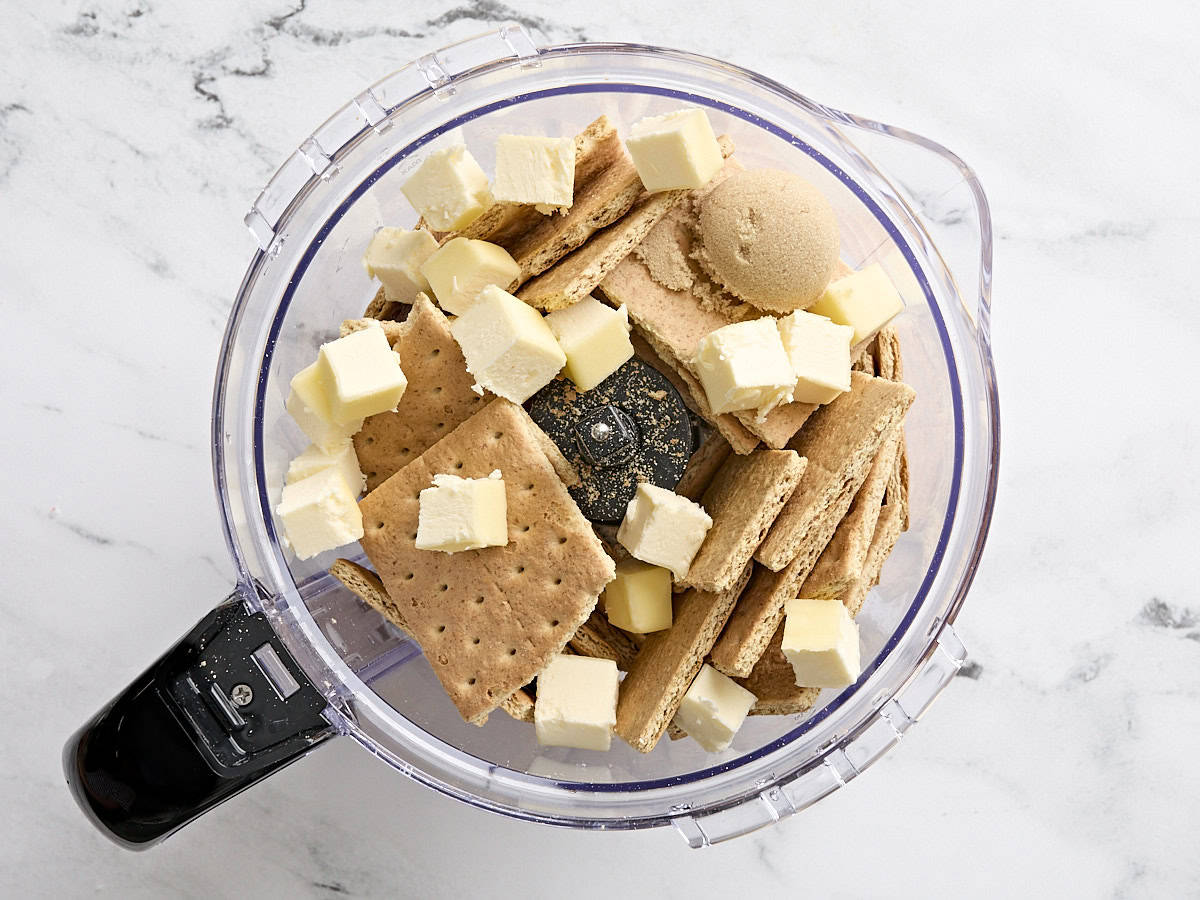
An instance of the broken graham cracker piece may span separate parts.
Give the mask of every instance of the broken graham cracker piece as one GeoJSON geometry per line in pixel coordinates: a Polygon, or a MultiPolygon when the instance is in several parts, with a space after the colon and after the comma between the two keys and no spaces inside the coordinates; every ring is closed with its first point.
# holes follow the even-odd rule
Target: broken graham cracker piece
{"type": "Polygon", "coordinates": [[[622,218],[592,236],[583,246],[561,259],[556,265],[525,283],[517,292],[519,299],[546,312],[570,306],[587,296],[648,232],[684,195],[687,191],[665,191],[653,194],[643,194],[622,218]]]}
{"type": "Polygon", "coordinates": [[[518,689],[529,683],[562,649],[590,615],[604,586],[615,576],[614,565],[548,460],[535,433],[539,431],[521,407],[497,398],[360,500],[364,523],[363,548],[449,696],[467,721],[478,722],[518,689]],[[478,479],[499,468],[507,490],[508,545],[450,554],[415,549],[420,494],[439,472],[478,479]]]}
{"type": "Polygon", "coordinates": [[[337,559],[328,571],[358,597],[385,617],[392,624],[408,634],[409,630],[401,611],[392,601],[383,585],[382,581],[376,573],[358,564],[346,559],[337,559]]]}
{"type": "Polygon", "coordinates": [[[808,461],[792,450],[761,450],[746,456],[732,455],[718,472],[699,503],[712,518],[713,524],[682,582],[686,586],[709,592],[720,592],[728,589],[743,571],[777,515],[801,481],[808,461]]]}
{"type": "Polygon", "coordinates": [[[676,493],[698,503],[718,471],[729,457],[732,451],[728,441],[718,432],[714,430],[703,439],[699,447],[690,458],[683,474],[674,489],[676,493]]]}
{"type": "Polygon", "coordinates": [[[605,615],[597,608],[569,641],[569,646],[579,655],[613,660],[621,671],[629,671],[638,652],[638,646],[630,639],[628,635],[609,623],[605,615]]]}
{"type": "MultiPolygon", "coordinates": [[[[877,374],[881,377],[897,381],[903,381],[903,367],[899,336],[894,324],[890,324],[881,329],[875,340],[876,354],[878,361],[877,374]]],[[[899,453],[887,492],[889,504],[899,504],[902,514],[902,529],[907,530],[910,524],[908,490],[909,477],[906,441],[901,431],[899,453]]]]}
{"type": "Polygon", "coordinates": [[[744,454],[751,453],[760,442],[758,438],[750,432],[731,414],[714,415],[701,385],[688,369],[672,357],[666,349],[657,344],[651,336],[635,325],[630,337],[636,353],[668,378],[691,411],[705,420],[725,438],[735,453],[744,454]]]}
{"type": "Polygon", "coordinates": [[[392,320],[379,320],[367,317],[343,320],[339,328],[339,336],[344,337],[349,334],[378,324],[384,333],[389,345],[394,345],[405,333],[405,323],[392,320]]]}
{"type": "Polygon", "coordinates": [[[471,390],[476,380],[466,371],[466,362],[444,315],[424,294],[419,294],[393,348],[400,354],[400,365],[409,384],[397,409],[368,417],[353,440],[360,467],[367,479],[367,490],[371,491],[487,404],[487,400],[471,390]]]}
{"type": "Polygon", "coordinates": [[[897,424],[881,446],[864,481],[845,516],[800,589],[799,596],[812,599],[831,599],[844,593],[857,582],[864,566],[889,481],[894,471],[899,445],[901,424],[897,424]]]}
{"type": "MultiPolygon", "coordinates": [[[[378,575],[365,567],[346,559],[337,559],[328,571],[362,600],[382,615],[395,626],[407,632],[402,613],[389,597],[378,575]]],[[[533,722],[533,700],[523,690],[519,689],[500,703],[500,708],[515,720],[533,722]]]]}
{"type": "Polygon", "coordinates": [[[385,295],[385,290],[381,285],[363,313],[363,318],[375,319],[381,321],[401,321],[404,317],[405,305],[396,301],[388,300],[385,295]]]}
{"type": "Polygon", "coordinates": [[[915,397],[915,392],[907,385],[854,372],[851,379],[851,389],[816,411],[789,446],[810,460],[802,488],[793,494],[754,557],[766,567],[778,571],[793,561],[803,548],[818,555],[825,545],[814,548],[810,533],[812,525],[851,482],[861,482],[885,437],[906,412],[915,397]]]}
{"type": "Polygon", "coordinates": [[[620,688],[615,732],[638,751],[648,753],[653,749],[673,718],[683,697],[725,623],[750,571],[749,565],[728,591],[716,594],[690,590],[673,598],[674,618],[670,629],[647,636],[620,688]]]}
{"type": "Polygon", "coordinates": [[[750,711],[749,715],[787,715],[803,713],[814,706],[821,688],[797,686],[794,669],[782,651],[784,624],[780,623],[767,647],[748,677],[735,679],[738,683],[756,696],[757,700],[750,711]]]}
{"type": "Polygon", "coordinates": [[[841,595],[841,600],[852,617],[857,616],[870,590],[877,582],[884,563],[894,548],[903,528],[903,511],[899,506],[887,505],[882,508],[860,576],[852,587],[841,595]]]}

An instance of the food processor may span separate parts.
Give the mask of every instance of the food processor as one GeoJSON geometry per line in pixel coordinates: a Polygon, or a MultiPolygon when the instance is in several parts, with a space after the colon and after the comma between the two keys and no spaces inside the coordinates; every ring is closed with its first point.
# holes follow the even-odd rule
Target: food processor
{"type": "Polygon", "coordinates": [[[995,495],[999,444],[998,402],[989,336],[991,237],[988,203],[973,172],[955,155],[923,137],[822,106],[770,79],[722,61],[660,47],[585,42],[540,48],[518,24],[507,25],[417,59],[362,92],[320,126],[282,165],[244,219],[258,245],[229,316],[215,383],[212,430],[214,476],[225,534],[239,577],[233,593],[70,739],[63,753],[68,782],[83,811],[110,837],[129,848],[148,847],[230,796],[336,737],[353,740],[380,759],[380,778],[390,768],[481,809],[529,821],[588,829],[634,829],[673,825],[693,848],[724,840],[789,816],[844,786],[898,742],[960,668],[967,654],[953,627],[982,553],[995,495]],[[693,105],[705,109],[716,133],[729,135],[744,166],[789,169],[815,184],[831,202],[840,223],[843,261],[855,268],[879,262],[902,296],[907,309],[895,322],[903,346],[905,379],[918,393],[906,423],[912,518],[859,616],[863,669],[855,685],[822,692],[816,706],[802,716],[750,716],[727,751],[709,755],[691,740],[664,741],[645,755],[616,740],[608,753],[539,746],[530,727],[496,711],[482,728],[463,722],[416,645],[326,572],[336,556],[364,559],[357,545],[301,561],[284,548],[275,512],[288,462],[307,443],[284,411],[289,382],[347,317],[359,317],[375,290],[359,264],[365,245],[380,224],[412,226],[417,217],[399,187],[428,150],[463,142],[488,170],[499,133],[572,135],[603,113],[624,129],[639,118],[693,105]]]}

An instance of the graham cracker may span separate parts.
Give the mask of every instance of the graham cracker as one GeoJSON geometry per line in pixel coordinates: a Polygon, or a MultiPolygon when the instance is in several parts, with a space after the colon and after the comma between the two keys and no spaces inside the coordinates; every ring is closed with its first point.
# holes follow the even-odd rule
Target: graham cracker
{"type": "Polygon", "coordinates": [[[328,571],[357,596],[404,632],[409,634],[409,629],[404,619],[403,612],[392,601],[377,574],[361,565],[345,559],[337,559],[328,571]]]}
{"type": "Polygon", "coordinates": [[[344,337],[349,334],[377,324],[381,327],[389,344],[393,345],[405,334],[405,323],[391,320],[378,320],[367,317],[343,320],[339,328],[339,337],[344,337]]]}
{"type": "Polygon", "coordinates": [[[734,452],[744,455],[753,451],[761,441],[747,430],[736,418],[729,414],[714,415],[702,387],[689,370],[636,324],[631,333],[631,340],[638,354],[666,376],[673,384],[690,410],[714,427],[727,441],[734,452]]]}
{"type": "Polygon", "coordinates": [[[744,569],[780,511],[800,482],[808,461],[792,450],[761,450],[746,456],[732,455],[718,472],[699,502],[714,522],[682,582],[686,586],[713,593],[728,590],[744,569]]]}
{"type": "Polygon", "coordinates": [[[878,333],[875,340],[876,374],[880,377],[895,381],[903,381],[903,366],[900,351],[899,337],[895,327],[890,324],[882,328],[878,333]]]}
{"type": "MultiPolygon", "coordinates": [[[[916,395],[910,386],[854,372],[851,381],[851,389],[818,410],[790,444],[791,448],[809,459],[809,468],[802,489],[796,492],[781,513],[754,558],[775,572],[788,565],[803,550],[812,554],[814,563],[832,532],[817,547],[810,532],[814,521],[824,514],[849,483],[862,481],[884,438],[904,415],[916,395]]],[[[846,513],[844,507],[837,519],[846,513]]]]}
{"type": "Polygon", "coordinates": [[[785,600],[795,597],[853,502],[883,441],[911,403],[914,393],[908,386],[854,372],[851,390],[820,409],[794,442],[792,447],[809,459],[805,477],[775,521],[756,558],[774,534],[781,533],[789,540],[793,557],[777,571],[756,572],[745,595],[741,597],[713,653],[713,666],[729,676],[748,677],[783,617],[785,600]]]}
{"type": "MultiPolygon", "coordinates": [[[[879,365],[877,374],[882,377],[898,381],[903,381],[903,365],[898,332],[893,325],[889,324],[879,332],[876,342],[879,365]]],[[[902,512],[902,530],[908,530],[910,523],[908,491],[909,478],[906,440],[901,432],[899,453],[887,492],[888,504],[898,504],[902,512]]]]}
{"type": "Polygon", "coordinates": [[[740,685],[753,693],[758,699],[751,709],[749,715],[787,715],[803,713],[813,706],[820,692],[819,688],[798,686],[792,666],[782,651],[782,643],[784,628],[780,623],[766,649],[748,677],[736,679],[740,685]]]}
{"type": "Polygon", "coordinates": [[[467,372],[465,358],[450,331],[447,317],[423,294],[419,294],[393,346],[400,355],[401,367],[409,383],[397,409],[368,417],[353,440],[358,460],[367,480],[367,490],[371,491],[486,405],[487,399],[473,392],[474,377],[467,372]]]}
{"type": "Polygon", "coordinates": [[[387,299],[383,286],[381,285],[363,313],[363,317],[382,321],[389,320],[403,320],[406,305],[387,299]]]}
{"type": "Polygon", "coordinates": [[[857,616],[870,590],[878,581],[883,565],[893,549],[903,529],[903,511],[896,505],[888,505],[883,507],[879,515],[877,525],[868,550],[860,576],[852,587],[840,596],[841,601],[845,605],[851,616],[857,616]]]}
{"type": "Polygon", "coordinates": [[[674,492],[698,503],[718,471],[732,453],[729,443],[719,432],[714,430],[703,438],[699,447],[691,457],[680,480],[675,487],[674,492]]]}
{"type": "Polygon", "coordinates": [[[589,295],[644,236],[687,192],[681,190],[643,194],[620,220],[593,235],[586,244],[563,258],[553,267],[525,283],[517,292],[518,298],[539,309],[550,311],[567,307],[589,295]]]}
{"type": "Polygon", "coordinates": [[[363,548],[451,699],[467,721],[478,721],[518,689],[529,683],[565,645],[593,611],[602,588],[615,576],[614,565],[559,478],[535,435],[538,429],[520,406],[497,398],[360,500],[364,523],[363,548]],[[465,477],[484,477],[499,468],[506,486],[509,544],[452,554],[415,549],[420,491],[430,486],[435,473],[450,473],[465,477]]]}
{"type": "Polygon", "coordinates": [[[620,687],[615,732],[639,752],[650,752],[670,724],[686,691],[694,679],[726,620],[750,570],[749,565],[729,590],[718,594],[690,590],[674,597],[674,619],[671,628],[647,637],[620,687]]]}
{"type": "MultiPolygon", "coordinates": [[[[363,566],[346,559],[337,559],[328,571],[366,603],[378,611],[394,625],[407,633],[408,629],[404,623],[403,614],[388,595],[378,575],[363,566]]],[[[500,703],[500,708],[517,721],[533,722],[533,700],[524,690],[519,689],[500,703]]]]}
{"type": "Polygon", "coordinates": [[[794,401],[775,408],[760,420],[754,410],[738,411],[731,413],[752,433],[773,449],[784,448],[817,408],[817,405],[794,401]]]}
{"type": "Polygon", "coordinates": [[[621,671],[629,671],[638,652],[638,648],[626,633],[612,625],[598,608],[591,615],[570,640],[568,645],[579,655],[613,660],[621,671]]]}
{"type": "Polygon", "coordinates": [[[889,481],[894,473],[902,427],[898,423],[882,444],[861,487],[855,496],[850,508],[799,590],[799,596],[814,599],[832,599],[842,594],[857,583],[863,569],[889,481]]]}

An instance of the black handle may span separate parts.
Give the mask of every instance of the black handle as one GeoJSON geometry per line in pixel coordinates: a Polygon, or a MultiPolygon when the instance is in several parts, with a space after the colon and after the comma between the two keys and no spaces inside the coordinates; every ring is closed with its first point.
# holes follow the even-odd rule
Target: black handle
{"type": "Polygon", "coordinates": [[[321,713],[328,705],[279,640],[262,613],[250,613],[237,592],[208,615],[161,658],[70,738],[64,749],[64,766],[68,785],[83,811],[106,835],[125,847],[138,850],[155,844],[202,813],[304,755],[335,732],[321,713]]]}

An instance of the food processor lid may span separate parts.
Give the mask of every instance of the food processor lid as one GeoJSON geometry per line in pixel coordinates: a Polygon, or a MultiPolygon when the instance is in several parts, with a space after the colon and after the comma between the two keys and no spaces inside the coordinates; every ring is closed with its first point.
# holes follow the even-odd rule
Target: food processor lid
{"type": "Polygon", "coordinates": [[[693,843],[708,842],[804,807],[845,783],[895,743],[960,666],[966,653],[950,625],[966,594],[990,519],[998,446],[998,418],[987,325],[990,303],[990,228],[985,198],[969,168],[946,150],[915,136],[820,106],[761,76],[711,59],[659,48],[614,44],[569,45],[539,50],[522,27],[512,24],[421,58],[358,95],[302,143],[259,195],[244,221],[259,245],[231,314],[214,397],[214,468],[226,535],[242,575],[246,603],[264,614],[290,653],[330,704],[324,715],[339,729],[422,782],[481,806],[541,821],[623,828],[674,821],[693,843]],[[955,415],[954,482],[931,565],[908,615],[879,658],[865,668],[859,687],[885,669],[891,682],[878,698],[852,688],[786,734],[744,756],[677,777],[611,784],[565,781],[497,767],[423,732],[370,690],[372,680],[420,652],[360,605],[339,607],[335,628],[318,625],[308,601],[328,583],[319,576],[295,583],[277,551],[262,457],[263,415],[271,357],[294,285],[278,287],[301,278],[338,218],[395,165],[462,122],[541,96],[622,92],[658,95],[723,111],[770,132],[820,162],[870,209],[906,256],[946,350],[955,415]],[[860,142],[881,138],[947,168],[967,194],[980,239],[971,261],[978,267],[978,303],[961,323],[950,326],[940,307],[967,301],[930,236],[931,220],[912,204],[913,194],[890,182],[848,136],[860,142]],[[801,761],[793,745],[809,731],[838,719],[842,723],[826,746],[801,761]],[[927,633],[914,640],[909,630],[937,584],[937,610],[927,633]],[[371,142],[394,129],[413,135],[400,152],[371,142]],[[907,639],[909,670],[900,677],[889,654],[907,639]],[[810,122],[805,141],[783,124],[799,115],[810,122]],[[981,410],[963,404],[966,389],[984,398],[981,410]],[[244,410],[235,409],[243,396],[255,398],[244,410]]]}

